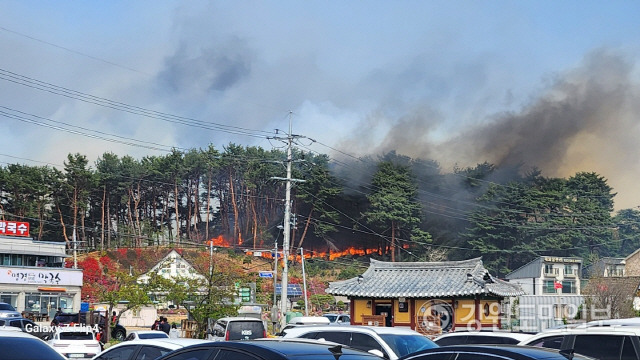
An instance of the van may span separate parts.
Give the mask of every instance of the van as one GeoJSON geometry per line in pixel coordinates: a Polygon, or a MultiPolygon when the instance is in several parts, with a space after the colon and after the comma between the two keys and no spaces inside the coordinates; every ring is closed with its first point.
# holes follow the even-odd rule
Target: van
{"type": "Polygon", "coordinates": [[[215,341],[248,340],[262,338],[267,338],[266,329],[262,320],[250,317],[225,317],[216,320],[211,330],[207,331],[207,339],[215,341]]]}

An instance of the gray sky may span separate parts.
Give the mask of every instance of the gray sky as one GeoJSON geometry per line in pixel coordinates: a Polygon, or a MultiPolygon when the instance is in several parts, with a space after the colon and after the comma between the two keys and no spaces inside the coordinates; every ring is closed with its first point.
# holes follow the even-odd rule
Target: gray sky
{"type": "Polygon", "coordinates": [[[640,170],[637,142],[640,99],[638,2],[572,1],[270,1],[0,1],[0,132],[5,146],[0,151],[0,162],[38,164],[24,159],[61,164],[68,152],[85,154],[92,162],[106,151],[138,157],[162,154],[161,145],[192,149],[212,143],[219,149],[231,142],[243,145],[280,146],[263,138],[276,129],[288,130],[288,112],[292,110],[293,131],[319,141],[308,148],[332,155],[327,145],[356,157],[395,149],[400,153],[439,161],[445,171],[486,161],[498,164],[524,163],[527,167],[538,166],[546,176],[570,176],[579,171],[595,171],[605,177],[617,193],[616,209],[640,206],[637,180],[640,170]],[[123,105],[105,104],[106,100],[181,117],[157,119],[111,108],[123,105]],[[102,140],[107,134],[148,142],[142,147],[102,140]],[[57,130],[61,128],[93,134],[93,138],[57,130]],[[197,127],[179,124],[193,120],[206,122],[197,127]],[[97,97],[81,101],[73,91],[97,97]]]}

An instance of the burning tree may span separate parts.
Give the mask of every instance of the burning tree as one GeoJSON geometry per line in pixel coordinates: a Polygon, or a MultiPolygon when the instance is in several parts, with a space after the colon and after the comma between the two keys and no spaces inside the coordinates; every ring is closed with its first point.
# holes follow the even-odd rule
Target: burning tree
{"type": "Polygon", "coordinates": [[[368,197],[370,204],[369,210],[363,214],[371,225],[381,228],[390,229],[389,250],[391,257],[391,262],[395,261],[395,252],[398,247],[398,239],[404,234],[414,242],[422,242],[426,243],[431,241],[431,236],[417,227],[422,222],[421,205],[417,200],[417,187],[409,166],[397,164],[401,161],[410,162],[410,159],[398,156],[398,161],[386,160],[381,162],[372,180],[373,191],[368,197]]]}

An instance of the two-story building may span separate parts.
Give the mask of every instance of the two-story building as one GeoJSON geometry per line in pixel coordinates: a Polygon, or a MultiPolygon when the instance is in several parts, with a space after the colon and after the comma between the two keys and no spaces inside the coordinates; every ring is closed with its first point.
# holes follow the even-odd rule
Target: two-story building
{"type": "Polygon", "coordinates": [[[504,277],[510,282],[520,285],[526,294],[510,300],[513,306],[509,308],[509,315],[514,321],[514,326],[520,330],[537,332],[575,318],[583,305],[584,301],[580,291],[581,287],[582,259],[577,257],[540,256],[504,277]]]}
{"type": "Polygon", "coordinates": [[[67,312],[76,312],[80,310],[81,300],[81,290],[83,283],[83,273],[81,269],[64,268],[64,260],[67,256],[64,242],[37,241],[30,237],[0,235],[0,301],[8,303],[15,307],[18,311],[41,318],[52,317],[59,308],[67,312]]]}

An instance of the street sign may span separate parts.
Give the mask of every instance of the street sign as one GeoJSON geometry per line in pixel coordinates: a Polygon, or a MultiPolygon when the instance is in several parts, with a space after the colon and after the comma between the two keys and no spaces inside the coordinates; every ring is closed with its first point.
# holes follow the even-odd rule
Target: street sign
{"type": "Polygon", "coordinates": [[[259,273],[259,277],[264,278],[273,278],[273,273],[270,271],[262,271],[260,272],[259,273]]]}

